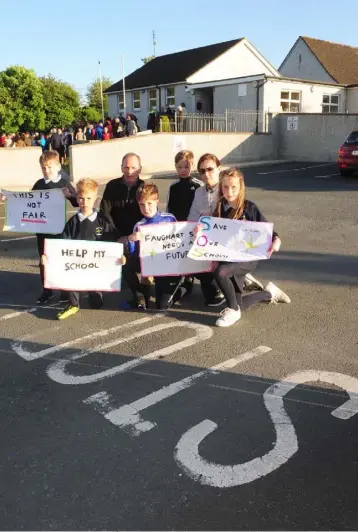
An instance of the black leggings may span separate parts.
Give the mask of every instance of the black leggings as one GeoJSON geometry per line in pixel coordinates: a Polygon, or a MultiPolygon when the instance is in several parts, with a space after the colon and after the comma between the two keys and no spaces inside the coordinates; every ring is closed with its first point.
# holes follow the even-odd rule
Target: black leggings
{"type": "Polygon", "coordinates": [[[271,301],[271,294],[266,291],[261,291],[243,296],[244,281],[246,274],[254,270],[257,266],[257,262],[238,262],[236,263],[222,262],[218,264],[214,274],[216,282],[226,299],[229,308],[236,310],[240,309],[244,310],[263,301],[271,301]]]}

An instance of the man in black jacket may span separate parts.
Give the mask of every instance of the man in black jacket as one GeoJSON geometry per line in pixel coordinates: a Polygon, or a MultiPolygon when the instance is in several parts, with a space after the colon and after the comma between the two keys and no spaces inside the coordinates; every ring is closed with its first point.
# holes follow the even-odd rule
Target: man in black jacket
{"type": "Polygon", "coordinates": [[[142,218],[136,198],[136,190],[145,182],[139,178],[142,169],[140,157],[134,153],[128,153],[123,157],[122,164],[123,177],[115,179],[108,182],[104,191],[101,203],[101,208],[106,218],[112,221],[118,232],[119,237],[126,237],[131,234],[136,223],[142,218]]]}

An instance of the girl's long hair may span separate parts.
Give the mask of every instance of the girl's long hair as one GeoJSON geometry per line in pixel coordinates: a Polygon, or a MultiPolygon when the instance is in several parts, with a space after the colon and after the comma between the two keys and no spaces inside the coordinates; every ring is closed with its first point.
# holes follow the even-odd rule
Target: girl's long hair
{"type": "Polygon", "coordinates": [[[245,196],[245,187],[244,176],[242,172],[237,168],[229,168],[231,169],[224,170],[220,172],[219,181],[219,199],[215,210],[213,216],[221,217],[222,211],[223,206],[222,206],[224,198],[222,188],[224,178],[235,178],[239,179],[240,183],[240,189],[239,194],[237,200],[237,205],[235,210],[230,213],[229,218],[234,219],[240,219],[244,212],[245,196]]]}

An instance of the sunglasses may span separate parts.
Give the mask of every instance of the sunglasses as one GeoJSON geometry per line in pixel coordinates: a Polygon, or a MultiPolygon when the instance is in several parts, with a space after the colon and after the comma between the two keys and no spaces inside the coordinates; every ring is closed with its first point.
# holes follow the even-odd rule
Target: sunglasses
{"type": "Polygon", "coordinates": [[[212,172],[216,169],[212,167],[207,167],[209,168],[200,168],[198,173],[203,175],[207,172],[211,173],[212,172]]]}

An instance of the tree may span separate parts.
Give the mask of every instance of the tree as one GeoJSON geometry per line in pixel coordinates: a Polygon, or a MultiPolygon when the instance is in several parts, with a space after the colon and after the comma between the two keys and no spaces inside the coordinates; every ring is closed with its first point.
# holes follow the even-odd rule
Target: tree
{"type": "Polygon", "coordinates": [[[73,124],[78,119],[80,111],[80,97],[76,90],[70,85],[55,78],[54,76],[48,75],[49,76],[40,78],[43,90],[43,93],[47,128],[56,127],[62,127],[73,124]]]}
{"type": "Polygon", "coordinates": [[[4,71],[0,72],[0,128],[8,132],[16,132],[20,130],[42,130],[45,126],[45,117],[43,91],[41,82],[37,77],[34,71],[21,66],[10,66],[4,71]]]}
{"type": "MultiPolygon", "coordinates": [[[[101,91],[100,78],[96,78],[88,87],[87,92],[88,106],[94,108],[100,113],[100,117],[102,114],[101,91]]],[[[102,77],[102,87],[103,91],[110,87],[112,85],[112,81],[107,77],[102,77]]],[[[104,115],[108,117],[108,103],[107,98],[104,94],[103,100],[104,108],[104,115]]]]}
{"type": "Polygon", "coordinates": [[[94,124],[95,123],[99,122],[101,120],[102,112],[92,107],[83,107],[81,110],[81,114],[80,116],[83,121],[94,124]]]}
{"type": "Polygon", "coordinates": [[[155,60],[155,56],[153,54],[152,56],[148,56],[144,58],[141,59],[144,64],[146,64],[153,60],[154,58],[155,60]]]}

